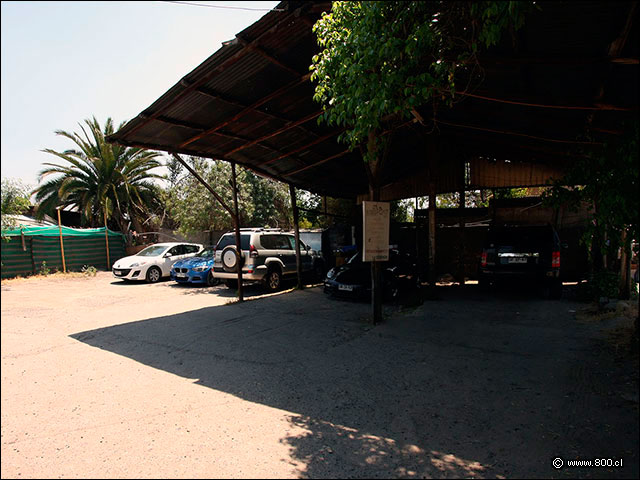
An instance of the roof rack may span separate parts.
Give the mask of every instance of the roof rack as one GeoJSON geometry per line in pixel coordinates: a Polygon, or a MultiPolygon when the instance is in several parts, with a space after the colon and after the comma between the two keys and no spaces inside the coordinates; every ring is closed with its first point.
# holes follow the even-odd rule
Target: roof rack
{"type": "Polygon", "coordinates": [[[248,231],[252,232],[269,231],[282,231],[282,229],[280,228],[271,228],[253,227],[250,227],[246,228],[241,228],[238,230],[246,232],[248,231]]]}

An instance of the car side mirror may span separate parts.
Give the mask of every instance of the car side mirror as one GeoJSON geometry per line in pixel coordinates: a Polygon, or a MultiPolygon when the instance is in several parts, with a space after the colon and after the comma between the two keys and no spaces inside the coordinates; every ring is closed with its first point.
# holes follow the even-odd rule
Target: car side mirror
{"type": "Polygon", "coordinates": [[[168,252],[164,254],[163,257],[164,258],[168,258],[172,256],[171,253],[168,252]]]}

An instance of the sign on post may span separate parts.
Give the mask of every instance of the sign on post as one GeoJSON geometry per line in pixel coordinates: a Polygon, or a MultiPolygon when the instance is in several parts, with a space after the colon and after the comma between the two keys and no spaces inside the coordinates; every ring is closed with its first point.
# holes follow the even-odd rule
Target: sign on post
{"type": "Polygon", "coordinates": [[[389,258],[389,235],[390,213],[390,206],[388,202],[383,202],[363,201],[363,262],[378,261],[387,261],[389,258]]]}

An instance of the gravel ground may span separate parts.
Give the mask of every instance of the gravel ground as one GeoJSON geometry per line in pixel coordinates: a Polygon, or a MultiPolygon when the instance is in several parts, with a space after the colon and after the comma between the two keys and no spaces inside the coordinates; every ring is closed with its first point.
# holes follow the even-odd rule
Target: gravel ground
{"type": "Polygon", "coordinates": [[[617,316],[595,323],[576,320],[576,312],[585,306],[571,300],[545,301],[531,295],[511,291],[480,295],[474,287],[438,289],[439,298],[414,308],[386,305],[387,323],[373,328],[365,322],[370,308],[366,304],[326,298],[319,287],[265,296],[258,287],[247,286],[248,303],[228,304],[235,296],[224,287],[184,287],[168,281],[153,285],[120,282],[104,271],[93,278],[45,277],[2,282],[2,451],[2,478],[461,478],[638,478],[638,401],[637,368],[604,341],[603,327],[616,327],[617,316]],[[623,468],[569,468],[566,461],[593,458],[623,459],[623,468]],[[566,467],[554,470],[551,461],[560,456],[566,467]]]}

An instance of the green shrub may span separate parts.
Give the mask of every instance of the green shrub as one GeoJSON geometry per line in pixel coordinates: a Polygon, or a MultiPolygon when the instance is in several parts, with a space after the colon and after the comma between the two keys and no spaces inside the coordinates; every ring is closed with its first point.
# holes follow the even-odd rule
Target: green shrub
{"type": "Polygon", "coordinates": [[[50,270],[47,266],[46,261],[42,261],[42,262],[39,273],[41,274],[39,275],[49,275],[50,271],[50,270]]]}
{"type": "Polygon", "coordinates": [[[618,273],[607,271],[602,271],[590,275],[587,281],[582,283],[578,287],[578,298],[587,301],[598,301],[601,297],[612,298],[617,298],[620,279],[620,275],[618,273]]]}
{"type": "Polygon", "coordinates": [[[92,276],[90,277],[96,276],[97,272],[97,270],[94,266],[90,266],[84,265],[81,270],[83,274],[84,274],[87,276],[92,276]]]}

